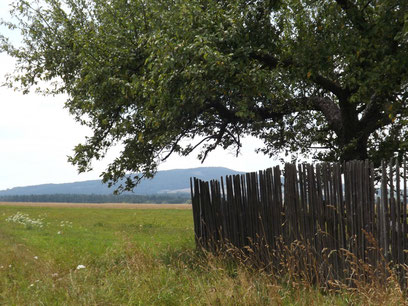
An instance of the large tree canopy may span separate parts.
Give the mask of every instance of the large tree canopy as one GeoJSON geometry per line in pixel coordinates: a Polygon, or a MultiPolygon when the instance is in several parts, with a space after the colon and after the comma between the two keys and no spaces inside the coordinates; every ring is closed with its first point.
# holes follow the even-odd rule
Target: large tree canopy
{"type": "Polygon", "coordinates": [[[286,150],[315,155],[316,159],[329,161],[372,158],[377,163],[380,159],[402,154],[408,147],[407,109],[408,63],[408,0],[239,0],[235,1],[189,0],[44,0],[34,1],[16,0],[12,14],[18,22],[10,26],[21,30],[23,42],[17,49],[3,38],[2,49],[17,59],[17,70],[10,78],[10,84],[25,90],[48,81],[45,90],[49,94],[68,93],[66,106],[79,122],[91,127],[95,134],[77,147],[70,160],[81,171],[89,170],[92,160],[103,158],[109,148],[119,142],[124,146],[121,155],[111,164],[103,175],[105,181],[115,182],[127,173],[136,172],[149,176],[154,174],[159,162],[171,154],[188,155],[198,146],[202,160],[217,146],[239,150],[242,136],[252,135],[264,140],[263,153],[273,155],[286,150]]]}

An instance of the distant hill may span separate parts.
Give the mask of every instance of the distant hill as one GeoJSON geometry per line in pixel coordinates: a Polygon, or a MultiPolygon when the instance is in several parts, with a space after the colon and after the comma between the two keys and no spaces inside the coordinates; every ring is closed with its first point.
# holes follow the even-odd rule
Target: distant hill
{"type": "MultiPolygon", "coordinates": [[[[158,171],[155,177],[149,180],[145,179],[134,189],[134,194],[145,195],[169,194],[190,193],[190,177],[196,177],[203,180],[219,179],[222,176],[242,173],[237,171],[221,167],[200,167],[201,168],[167,170],[163,171],[158,171]]],[[[0,191],[0,197],[20,195],[38,195],[63,194],[100,195],[108,195],[113,193],[114,188],[109,188],[99,180],[88,180],[90,181],[56,184],[46,184],[22,187],[17,187],[0,191]]]]}

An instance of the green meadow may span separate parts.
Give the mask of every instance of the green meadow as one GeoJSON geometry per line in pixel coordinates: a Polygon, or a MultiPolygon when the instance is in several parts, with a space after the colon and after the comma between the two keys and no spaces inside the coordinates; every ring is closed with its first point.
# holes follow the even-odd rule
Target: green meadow
{"type": "Polygon", "coordinates": [[[405,302],[403,294],[396,288],[386,288],[382,291],[372,292],[372,288],[345,289],[341,291],[326,291],[307,284],[286,279],[279,279],[260,271],[254,271],[247,265],[224,258],[215,257],[197,250],[195,245],[191,210],[164,209],[133,209],[25,207],[0,206],[0,305],[324,305],[375,304],[400,305],[405,302]]]}

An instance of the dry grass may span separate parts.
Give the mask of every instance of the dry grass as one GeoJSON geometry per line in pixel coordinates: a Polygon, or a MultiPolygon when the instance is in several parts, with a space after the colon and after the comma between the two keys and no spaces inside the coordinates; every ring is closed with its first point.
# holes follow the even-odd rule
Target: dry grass
{"type": "Polygon", "coordinates": [[[391,269],[386,266],[385,283],[380,276],[375,280],[364,276],[377,273],[372,267],[364,264],[350,254],[344,253],[356,275],[363,275],[354,278],[352,283],[340,282],[328,287],[316,281],[321,260],[313,261],[307,257],[308,249],[299,242],[287,246],[282,245],[286,252],[284,256],[278,257],[280,265],[276,270],[250,265],[252,250],[243,251],[230,248],[216,254],[194,248],[193,226],[190,210],[142,210],[136,211],[104,209],[55,209],[44,207],[21,207],[3,206],[0,216],[0,305],[198,305],[401,305],[407,305],[405,293],[401,290],[391,269]],[[6,222],[6,218],[20,210],[35,219],[42,217],[47,225],[42,228],[29,228],[17,223],[6,222]],[[72,227],[61,227],[62,221],[72,221],[72,227]],[[76,269],[79,264],[85,265],[85,269],[76,269]]]}
{"type": "MultiPolygon", "coordinates": [[[[222,247],[216,251],[218,258],[223,262],[228,261],[228,257],[234,259],[238,267],[245,267],[244,273],[248,278],[262,277],[263,282],[270,289],[277,288],[278,292],[287,294],[289,291],[292,295],[290,299],[300,305],[319,305],[328,303],[338,305],[408,305],[408,279],[402,280],[401,275],[408,276],[408,265],[402,265],[396,268],[383,257],[376,264],[370,264],[358,258],[348,250],[339,250],[338,255],[344,259],[344,274],[343,279],[339,279],[330,272],[332,269],[328,254],[316,254],[310,246],[299,241],[295,241],[287,245],[281,240],[277,247],[272,250],[267,250],[257,244],[242,249],[238,249],[224,242],[222,247]]],[[[378,247],[373,237],[369,235],[373,248],[378,247]]],[[[285,300],[274,300],[273,302],[279,305],[285,300]]],[[[207,257],[213,256],[209,252],[207,257]]],[[[376,249],[379,254],[382,250],[376,249]]]]}

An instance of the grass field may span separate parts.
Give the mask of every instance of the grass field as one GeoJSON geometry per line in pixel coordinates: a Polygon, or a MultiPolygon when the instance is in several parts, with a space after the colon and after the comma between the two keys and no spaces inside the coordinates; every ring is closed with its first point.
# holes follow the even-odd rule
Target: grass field
{"type": "Polygon", "coordinates": [[[76,207],[46,207],[1,205],[0,213],[0,305],[11,305],[295,305],[329,305],[370,304],[400,305],[406,301],[398,288],[389,288],[379,292],[370,292],[370,287],[365,290],[346,290],[339,292],[325,292],[312,286],[285,280],[276,280],[274,277],[228,260],[205,255],[195,250],[191,209],[162,209],[152,208],[128,209],[76,207]]]}

